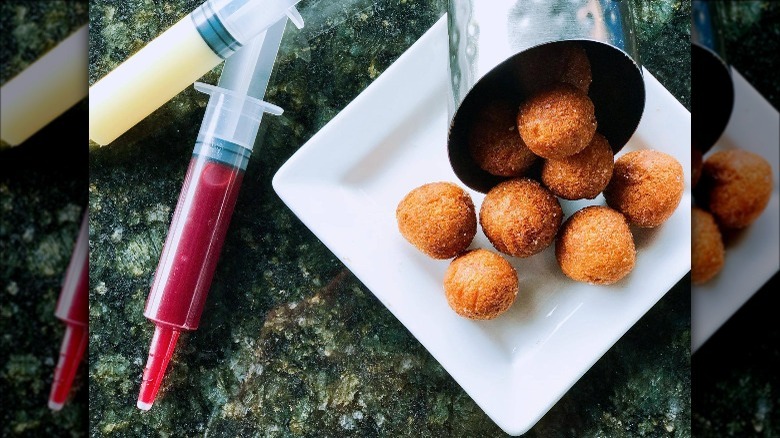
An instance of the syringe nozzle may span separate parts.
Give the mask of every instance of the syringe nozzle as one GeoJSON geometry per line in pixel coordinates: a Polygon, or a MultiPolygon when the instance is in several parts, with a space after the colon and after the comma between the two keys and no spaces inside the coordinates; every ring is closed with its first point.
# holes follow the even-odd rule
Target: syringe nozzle
{"type": "Polygon", "coordinates": [[[145,411],[150,409],[156,398],[157,394],[168,364],[173,354],[180,332],[179,330],[168,326],[157,325],[151,343],[150,348],[137,403],[138,408],[145,411]]]}

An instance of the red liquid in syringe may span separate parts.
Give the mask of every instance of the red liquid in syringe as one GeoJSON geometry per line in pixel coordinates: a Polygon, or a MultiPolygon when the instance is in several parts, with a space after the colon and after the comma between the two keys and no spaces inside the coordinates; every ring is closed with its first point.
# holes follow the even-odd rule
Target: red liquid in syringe
{"type": "Polygon", "coordinates": [[[79,234],[67,269],[63,286],[58,301],[55,313],[56,317],[66,323],[66,328],[60,350],[58,363],[55,371],[48,403],[49,408],[53,410],[60,410],[67,399],[77,370],[86,349],[88,338],[88,290],[89,286],[88,241],[88,219],[86,213],[83,218],[79,234]]]}
{"type": "Polygon", "coordinates": [[[151,291],[146,304],[144,315],[155,323],[155,331],[150,348],[137,405],[140,409],[148,410],[153,403],[181,330],[193,330],[197,328],[236,201],[244,172],[240,167],[195,155],[191,161],[161,256],[151,291]]]}

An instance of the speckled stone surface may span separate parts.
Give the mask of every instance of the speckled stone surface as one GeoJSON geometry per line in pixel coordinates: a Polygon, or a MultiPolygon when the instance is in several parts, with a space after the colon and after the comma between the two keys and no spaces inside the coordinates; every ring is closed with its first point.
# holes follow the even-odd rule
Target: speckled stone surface
{"type": "MultiPolygon", "coordinates": [[[[87,148],[78,146],[86,135],[87,105],[81,102],[21,145],[11,149],[0,148],[0,297],[0,423],[0,436],[87,436],[87,402],[86,365],[82,366],[73,387],[73,398],[59,413],[53,413],[46,405],[65,325],[53,316],[63,277],[78,233],[81,214],[87,203],[87,148]],[[68,142],[62,140],[69,137],[77,140],[68,142]]],[[[0,85],[6,82],[87,21],[87,3],[83,2],[9,0],[0,3],[0,85]]]]}
{"type": "MultiPolygon", "coordinates": [[[[777,323],[776,291],[780,283],[780,278],[776,275],[757,293],[692,356],[692,428],[695,436],[707,437],[746,436],[769,437],[780,436],[780,363],[780,327],[777,323]]],[[[780,77],[777,73],[778,63],[776,54],[780,49],[780,3],[767,1],[728,1],[719,13],[729,62],[776,108],[780,108],[780,77]]]]}
{"type": "MultiPolygon", "coordinates": [[[[494,437],[504,434],[394,317],[277,198],[270,183],[277,169],[426,31],[446,11],[446,1],[362,0],[335,2],[303,0],[299,6],[308,26],[299,34],[288,28],[266,98],[286,109],[284,116],[264,119],[265,134],[251,158],[199,330],[183,335],[154,408],[140,413],[135,404],[153,326],[141,315],[207,100],[189,88],[107,148],[91,145],[89,199],[91,215],[90,422],[92,436],[193,436],[434,436],[494,437]]],[[[542,437],[569,436],[690,436],[689,327],[689,292],[685,278],[607,353],[527,435],[542,437]]],[[[91,9],[90,82],[96,81],[143,44],[198,5],[198,0],[176,0],[164,4],[135,0],[93,1],[91,9]]],[[[686,105],[689,100],[689,6],[684,2],[662,1],[650,6],[638,1],[638,34],[648,68],[686,105]]],[[[216,82],[218,67],[203,80],[216,82]]]]}
{"type": "Polygon", "coordinates": [[[780,4],[772,1],[739,1],[732,0],[723,2],[718,14],[725,44],[725,49],[728,62],[733,66],[776,108],[780,108],[780,76],[777,71],[778,67],[777,53],[780,48],[780,4]]]}
{"type": "Polygon", "coordinates": [[[87,24],[87,15],[88,5],[87,1],[42,0],[10,0],[2,2],[1,6],[0,25],[3,30],[0,36],[0,82],[4,83],[17,74],[80,27],[87,24]]]}

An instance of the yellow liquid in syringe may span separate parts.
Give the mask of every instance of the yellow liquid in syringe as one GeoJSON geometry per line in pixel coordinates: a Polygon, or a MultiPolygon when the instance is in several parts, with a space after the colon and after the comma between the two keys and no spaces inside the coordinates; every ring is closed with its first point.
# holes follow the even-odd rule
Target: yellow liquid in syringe
{"type": "Polygon", "coordinates": [[[90,139],[101,145],[109,144],[221,62],[222,60],[206,43],[198,32],[190,16],[185,17],[92,86],[89,90],[89,133],[90,139]]]}
{"type": "Polygon", "coordinates": [[[88,33],[86,25],[72,34],[16,76],[3,85],[0,91],[0,139],[12,146],[19,145],[42,128],[87,96],[87,55],[88,33]]]}

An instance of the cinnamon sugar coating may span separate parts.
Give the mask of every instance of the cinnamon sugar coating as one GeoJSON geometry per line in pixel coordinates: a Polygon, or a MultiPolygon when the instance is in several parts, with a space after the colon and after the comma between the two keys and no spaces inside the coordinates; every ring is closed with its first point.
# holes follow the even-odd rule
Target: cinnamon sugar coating
{"type": "Polygon", "coordinates": [[[557,261],[563,273],[574,280],[599,285],[609,285],[621,280],[633,270],[636,259],[636,251],[632,233],[624,216],[611,208],[603,206],[588,206],[576,212],[563,224],[556,240],[555,251],[557,261]]]}
{"type": "Polygon", "coordinates": [[[773,181],[771,165],[761,156],[745,150],[734,149],[715,152],[706,159],[703,166],[701,179],[697,188],[697,198],[713,215],[722,227],[736,229],[743,228],[753,223],[759,217],[766,207],[771,197],[773,181]]]}
{"type": "Polygon", "coordinates": [[[506,100],[497,99],[485,104],[478,113],[470,130],[468,139],[471,156],[480,168],[494,175],[508,177],[515,177],[523,175],[537,159],[536,155],[528,149],[517,131],[516,122],[517,106],[506,100]]]}
{"type": "Polygon", "coordinates": [[[517,273],[510,263],[501,256],[491,251],[483,249],[476,249],[462,254],[453,260],[445,273],[444,284],[445,295],[450,306],[457,314],[467,318],[480,320],[493,319],[508,310],[514,302],[519,289],[517,273]]]}
{"type": "Polygon", "coordinates": [[[543,183],[554,195],[568,200],[593,199],[601,193],[609,182],[612,176],[614,160],[612,149],[605,137],[598,133],[595,133],[589,145],[580,152],[571,156],[555,160],[546,160],[542,166],[541,177],[543,183]]]}
{"type": "Polygon", "coordinates": [[[624,214],[632,225],[647,228],[657,227],[666,221],[674,212],[681,201],[684,190],[684,178],[682,165],[672,156],[659,151],[644,149],[627,153],[615,161],[612,178],[603,193],[608,205],[624,214]]]}
{"type": "Polygon", "coordinates": [[[539,156],[550,159],[558,159],[578,153],[589,144],[597,127],[594,104],[586,94],[572,85],[562,83],[558,83],[533,95],[520,105],[517,117],[518,130],[524,142],[532,152],[539,156]]]}
{"type": "Polygon", "coordinates": [[[527,94],[531,94],[556,82],[562,82],[567,83],[587,93],[592,81],[592,75],[591,66],[586,51],[579,43],[569,41],[543,45],[527,52],[520,58],[515,61],[513,68],[514,77],[520,84],[521,90],[527,94]]]}
{"type": "Polygon", "coordinates": [[[399,230],[403,237],[422,252],[435,259],[445,259],[454,257],[465,250],[471,243],[476,233],[476,211],[471,198],[468,193],[456,185],[448,182],[435,182],[426,184],[414,189],[403,198],[396,209],[396,217],[399,230]]]}
{"type": "Polygon", "coordinates": [[[562,221],[563,214],[558,199],[538,182],[527,178],[517,178],[500,183],[488,192],[482,203],[479,216],[479,221],[486,236],[493,246],[502,253],[518,257],[527,257],[539,253],[552,243],[562,221]]]}
{"type": "Polygon", "coordinates": [[[708,212],[695,206],[692,210],[691,280],[693,284],[703,284],[710,280],[722,270],[725,260],[725,251],[722,236],[714,217],[708,212]]]}

